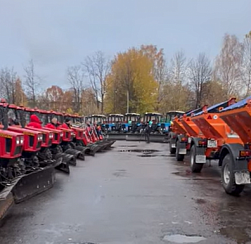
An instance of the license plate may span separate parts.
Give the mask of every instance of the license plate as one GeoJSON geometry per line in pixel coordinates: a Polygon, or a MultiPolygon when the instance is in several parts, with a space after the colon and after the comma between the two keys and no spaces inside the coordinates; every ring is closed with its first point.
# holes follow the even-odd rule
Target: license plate
{"type": "Polygon", "coordinates": [[[250,180],[250,172],[246,171],[248,172],[236,172],[235,175],[235,181],[237,185],[245,184],[249,184],[251,183],[250,180]]]}
{"type": "Polygon", "coordinates": [[[217,148],[217,141],[213,140],[208,140],[207,143],[207,147],[210,148],[217,148]]]}
{"type": "Polygon", "coordinates": [[[197,163],[201,163],[202,164],[206,163],[206,156],[204,155],[196,155],[195,163],[196,162],[197,163]]]}
{"type": "Polygon", "coordinates": [[[171,144],[172,149],[173,148],[176,148],[176,144],[171,144]]]}
{"type": "Polygon", "coordinates": [[[186,149],[179,149],[179,154],[186,154],[186,152],[187,154],[186,149]]]}

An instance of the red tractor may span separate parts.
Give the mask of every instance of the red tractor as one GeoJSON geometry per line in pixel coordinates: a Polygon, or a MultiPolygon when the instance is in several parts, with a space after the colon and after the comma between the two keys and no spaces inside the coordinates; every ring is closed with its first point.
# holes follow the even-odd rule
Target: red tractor
{"type": "MultiPolygon", "coordinates": [[[[35,127],[30,123],[25,127],[30,129],[31,130],[39,131],[43,133],[43,139],[41,147],[42,147],[38,154],[39,159],[43,161],[49,160],[53,160],[55,168],[61,171],[65,172],[69,174],[70,172],[69,164],[75,164],[75,160],[73,156],[71,156],[63,154],[60,145],[62,141],[63,133],[61,130],[54,129],[50,129],[42,126],[42,124],[41,123],[41,128],[37,128],[35,127]]],[[[27,108],[28,107],[24,108],[25,116],[25,125],[30,119],[30,115],[35,113],[35,109],[27,108]]]]}
{"type": "MultiPolygon", "coordinates": [[[[42,133],[34,131],[21,127],[15,123],[9,127],[8,122],[8,112],[11,106],[2,100],[0,104],[0,139],[1,143],[0,152],[0,181],[1,185],[0,194],[0,218],[4,217],[4,216],[14,202],[19,203],[52,187],[55,181],[55,172],[54,168],[50,163],[41,167],[37,156],[38,152],[41,148],[42,140],[42,133]]],[[[14,120],[9,121],[13,124],[14,120]]]]}
{"type": "Polygon", "coordinates": [[[70,157],[71,159],[69,162],[70,164],[75,166],[76,164],[76,159],[85,160],[85,152],[84,148],[74,149],[72,145],[73,139],[75,138],[75,134],[73,130],[70,128],[63,127],[60,119],[62,115],[63,114],[53,111],[44,111],[36,109],[29,114],[35,114],[39,117],[41,117],[41,119],[44,125],[45,125],[44,128],[51,130],[57,130],[61,132],[62,134],[62,139],[60,143],[56,148],[58,154],[59,153],[64,154],[64,158],[66,159],[70,157]],[[51,122],[55,117],[57,122],[54,126],[51,122]]]}

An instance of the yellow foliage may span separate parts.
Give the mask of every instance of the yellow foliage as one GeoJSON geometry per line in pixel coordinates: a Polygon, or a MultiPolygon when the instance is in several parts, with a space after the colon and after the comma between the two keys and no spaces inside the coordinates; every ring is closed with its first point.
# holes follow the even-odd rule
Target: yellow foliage
{"type": "Polygon", "coordinates": [[[73,114],[73,112],[72,108],[67,108],[66,113],[71,114],[73,114]]]}
{"type": "Polygon", "coordinates": [[[154,109],[156,103],[157,87],[157,83],[154,79],[154,75],[152,71],[152,66],[153,64],[150,58],[141,51],[133,48],[126,52],[117,54],[115,58],[112,66],[111,71],[107,78],[107,92],[105,98],[105,111],[108,113],[126,113],[127,109],[127,94],[129,94],[129,112],[133,112],[142,113],[148,110],[149,111],[154,109]]]}

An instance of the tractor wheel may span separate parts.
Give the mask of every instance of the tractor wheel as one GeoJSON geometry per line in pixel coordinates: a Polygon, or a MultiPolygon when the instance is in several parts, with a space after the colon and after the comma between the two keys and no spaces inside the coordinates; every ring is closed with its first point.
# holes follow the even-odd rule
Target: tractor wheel
{"type": "Polygon", "coordinates": [[[223,161],[221,173],[221,178],[223,187],[226,193],[232,195],[238,196],[243,190],[245,186],[246,185],[237,185],[235,182],[235,180],[233,168],[233,163],[230,154],[228,154],[224,157],[223,161]]]}
{"type": "Polygon", "coordinates": [[[196,163],[196,146],[194,145],[193,144],[190,150],[190,163],[191,169],[193,173],[200,173],[203,167],[203,164],[199,163],[196,163]]]}
{"type": "Polygon", "coordinates": [[[176,154],[175,152],[176,156],[176,160],[179,161],[183,161],[184,160],[184,156],[186,155],[182,154],[179,154],[180,144],[178,140],[176,143],[176,154]]]}
{"type": "Polygon", "coordinates": [[[170,154],[172,154],[172,155],[176,153],[176,148],[173,148],[171,147],[172,145],[171,141],[169,142],[170,154]]]}

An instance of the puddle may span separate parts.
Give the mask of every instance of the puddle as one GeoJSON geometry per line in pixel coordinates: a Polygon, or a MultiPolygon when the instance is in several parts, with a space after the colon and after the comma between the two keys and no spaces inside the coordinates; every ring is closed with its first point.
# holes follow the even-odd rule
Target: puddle
{"type": "Polygon", "coordinates": [[[125,147],[124,148],[137,147],[137,145],[121,145],[118,147],[123,147],[121,148],[125,147]]]}
{"type": "Polygon", "coordinates": [[[122,149],[118,151],[121,152],[136,152],[147,153],[151,154],[149,153],[159,152],[159,150],[147,149],[122,149]]]}
{"type": "Polygon", "coordinates": [[[167,241],[175,243],[197,243],[201,241],[206,240],[206,238],[199,236],[194,236],[176,234],[174,235],[165,235],[163,239],[165,241],[167,241]]]}
{"type": "Polygon", "coordinates": [[[163,155],[149,154],[143,154],[141,155],[136,155],[139,157],[171,157],[168,155],[163,155]]]}
{"type": "Polygon", "coordinates": [[[206,200],[202,199],[197,199],[194,201],[198,204],[203,204],[207,203],[206,200]]]}
{"type": "Polygon", "coordinates": [[[237,226],[233,227],[229,227],[221,228],[220,231],[221,234],[227,237],[237,241],[237,243],[246,243],[250,241],[251,239],[249,234],[247,233],[245,228],[241,227],[236,227],[237,226]]]}

